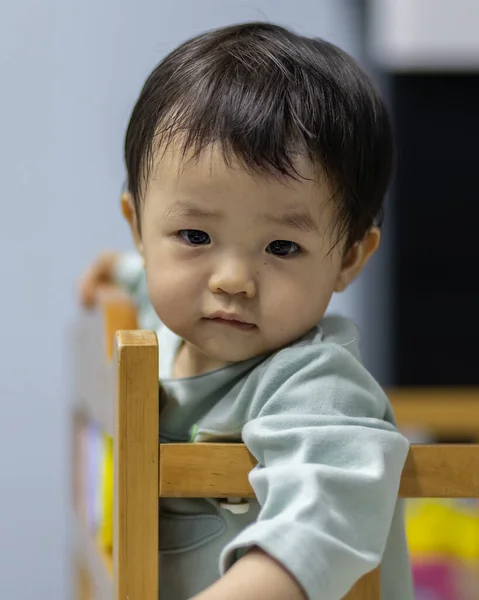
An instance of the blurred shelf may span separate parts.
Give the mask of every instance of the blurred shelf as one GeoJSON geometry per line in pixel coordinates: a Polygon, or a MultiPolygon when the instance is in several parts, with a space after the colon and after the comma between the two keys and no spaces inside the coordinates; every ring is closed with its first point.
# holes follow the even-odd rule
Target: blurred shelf
{"type": "Polygon", "coordinates": [[[454,388],[442,387],[440,388],[399,388],[386,390],[394,411],[399,428],[423,429],[433,434],[446,437],[453,436],[473,437],[479,440],[479,388],[454,388]]]}
{"type": "Polygon", "coordinates": [[[104,317],[100,311],[83,312],[77,319],[71,332],[72,339],[70,344],[73,354],[71,379],[75,396],[70,399],[75,412],[79,413],[99,427],[101,431],[112,436],[113,428],[115,388],[114,363],[108,359],[105,346],[104,325],[104,317]]]}

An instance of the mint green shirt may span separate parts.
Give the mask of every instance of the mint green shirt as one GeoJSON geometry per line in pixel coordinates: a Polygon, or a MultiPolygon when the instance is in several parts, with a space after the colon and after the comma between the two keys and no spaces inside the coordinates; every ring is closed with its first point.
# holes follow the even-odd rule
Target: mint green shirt
{"type": "Polygon", "coordinates": [[[383,600],[413,600],[410,568],[405,537],[402,501],[397,500],[400,477],[408,451],[408,442],[396,429],[390,403],[381,388],[360,362],[358,333],[351,321],[338,317],[325,317],[320,324],[298,341],[272,354],[229,365],[195,377],[176,379],[171,377],[175,357],[181,340],[164,326],[158,329],[161,361],[160,377],[163,388],[160,427],[160,441],[176,442],[191,441],[243,441],[259,463],[249,476],[257,500],[237,504],[218,500],[163,500],[160,505],[160,586],[162,597],[167,600],[186,600],[214,582],[249,548],[256,546],[272,556],[298,580],[310,600],[341,600],[358,579],[381,562],[381,596],[383,600]]]}

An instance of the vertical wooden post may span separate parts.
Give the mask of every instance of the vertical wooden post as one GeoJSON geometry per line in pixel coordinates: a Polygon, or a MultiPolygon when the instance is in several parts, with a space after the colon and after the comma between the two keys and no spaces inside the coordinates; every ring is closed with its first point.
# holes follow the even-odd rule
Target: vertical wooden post
{"type": "Polygon", "coordinates": [[[114,564],[113,568],[114,584],[114,600],[158,600],[158,509],[159,495],[158,472],[159,414],[158,345],[156,335],[148,331],[119,331],[116,335],[116,344],[114,362],[117,367],[117,396],[115,409],[114,438],[115,471],[114,476],[114,564]]]}
{"type": "Polygon", "coordinates": [[[381,600],[380,585],[380,569],[379,567],[368,573],[360,579],[345,597],[344,600],[381,600]]]}

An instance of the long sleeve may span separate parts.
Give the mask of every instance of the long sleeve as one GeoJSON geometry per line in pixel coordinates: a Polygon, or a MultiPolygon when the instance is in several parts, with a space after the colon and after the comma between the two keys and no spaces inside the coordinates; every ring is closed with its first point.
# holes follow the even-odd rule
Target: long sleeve
{"type": "Polygon", "coordinates": [[[275,356],[262,376],[251,404],[249,418],[243,430],[243,440],[259,463],[249,477],[261,507],[258,520],[240,533],[224,550],[221,560],[223,573],[247,548],[259,547],[282,564],[299,582],[310,600],[340,600],[361,576],[379,564],[384,551],[396,504],[401,473],[408,451],[408,442],[385,417],[388,400],[379,386],[350,351],[338,344],[324,343],[286,348],[275,356]]]}

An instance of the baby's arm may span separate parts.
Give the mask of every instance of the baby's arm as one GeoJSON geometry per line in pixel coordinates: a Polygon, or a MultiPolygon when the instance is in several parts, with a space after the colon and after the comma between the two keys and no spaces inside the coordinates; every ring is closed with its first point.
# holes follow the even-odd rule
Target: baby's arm
{"type": "MultiPolygon", "coordinates": [[[[221,559],[225,581],[216,583],[216,588],[235,586],[249,564],[269,578],[277,564],[286,571],[282,578],[294,589],[296,580],[309,600],[340,600],[360,577],[378,565],[384,551],[396,504],[400,478],[409,444],[384,417],[387,400],[378,385],[349,351],[337,344],[323,344],[316,346],[291,347],[279,352],[265,371],[254,397],[249,421],[243,429],[244,442],[259,462],[249,477],[261,507],[257,522],[245,529],[225,550],[221,559]],[[269,561],[257,553],[237,560],[237,556],[251,548],[259,548],[269,557],[269,561]]],[[[265,598],[266,588],[259,572],[257,583],[246,574],[249,598],[255,599],[257,594],[265,598]]],[[[208,600],[214,586],[200,598],[208,600]]]]}
{"type": "Polygon", "coordinates": [[[129,294],[133,294],[136,285],[143,272],[143,263],[141,257],[135,252],[120,252],[111,251],[101,253],[98,257],[88,268],[83,275],[80,281],[79,291],[80,301],[83,306],[90,308],[96,305],[101,294],[106,290],[110,291],[116,288],[129,294]]]}
{"type": "Polygon", "coordinates": [[[230,569],[227,574],[205,591],[196,596],[192,600],[294,600],[305,600],[306,596],[298,582],[277,562],[258,548],[254,548],[249,552],[230,569]]]}

